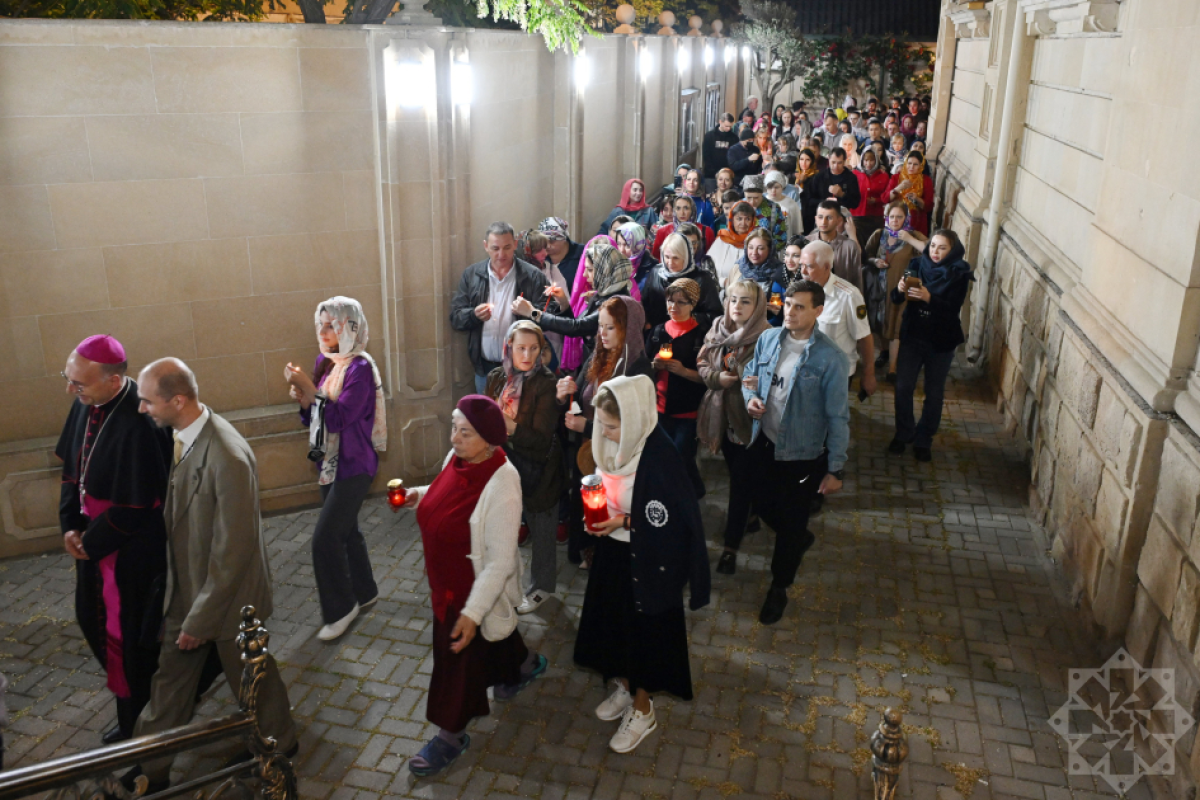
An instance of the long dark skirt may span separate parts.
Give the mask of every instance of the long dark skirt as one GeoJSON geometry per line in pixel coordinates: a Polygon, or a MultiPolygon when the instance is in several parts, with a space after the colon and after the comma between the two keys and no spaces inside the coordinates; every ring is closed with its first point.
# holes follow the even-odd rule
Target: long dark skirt
{"type": "Polygon", "coordinates": [[[636,611],[632,578],[630,544],[600,536],[596,546],[594,560],[589,576],[573,658],[580,666],[600,672],[606,683],[615,678],[627,678],[631,694],[641,688],[650,694],[666,692],[689,701],[693,696],[689,661],[686,623],[682,606],[652,616],[636,611]]]}
{"type": "Polygon", "coordinates": [[[495,642],[486,641],[479,630],[469,645],[460,653],[452,653],[450,637],[459,615],[459,608],[448,608],[444,622],[434,619],[432,644],[434,661],[427,702],[427,719],[442,728],[457,733],[465,729],[472,718],[489,715],[490,709],[486,689],[499,684],[510,685],[519,683],[521,666],[529,655],[519,631],[515,630],[505,639],[495,642]]]}

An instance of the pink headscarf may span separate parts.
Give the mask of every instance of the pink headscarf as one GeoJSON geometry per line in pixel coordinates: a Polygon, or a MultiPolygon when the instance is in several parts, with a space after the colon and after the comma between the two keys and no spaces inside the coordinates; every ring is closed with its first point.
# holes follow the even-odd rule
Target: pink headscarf
{"type": "MultiPolygon", "coordinates": [[[[593,244],[597,242],[602,242],[616,248],[616,242],[610,235],[600,234],[587,242],[575,274],[570,300],[570,305],[573,315],[577,318],[583,314],[590,298],[585,295],[594,288],[586,276],[586,261],[593,244]]],[[[576,370],[583,362],[583,341],[581,337],[565,336],[563,342],[563,350],[560,362],[564,370],[576,370]]],[[[630,279],[631,296],[640,303],[640,293],[636,281],[630,279]]]]}

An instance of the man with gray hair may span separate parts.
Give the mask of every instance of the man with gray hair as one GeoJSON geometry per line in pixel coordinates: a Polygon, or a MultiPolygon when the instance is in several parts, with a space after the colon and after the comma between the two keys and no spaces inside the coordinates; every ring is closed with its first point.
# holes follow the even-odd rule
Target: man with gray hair
{"type": "MultiPolygon", "coordinates": [[[[233,695],[237,697],[243,672],[237,640],[244,605],[254,606],[257,618],[266,620],[273,610],[270,570],[262,533],[255,457],[249,444],[231,424],[199,402],[195,375],[182,360],[165,357],[144,367],[137,381],[140,408],[158,427],[173,429],[173,464],[163,512],[167,533],[167,574],[164,633],[158,667],[151,684],[150,701],[135,724],[134,736],[144,736],[187,724],[193,716],[197,688],[210,653],[215,650],[233,695]]],[[[268,653],[264,679],[258,693],[258,729],[275,740],[278,750],[292,757],[299,745],[287,693],[275,661],[268,653]]],[[[153,793],[168,785],[171,757],[152,760],[123,777],[127,787],[140,769],[146,773],[153,793]]]]}
{"type": "MultiPolygon", "coordinates": [[[[803,278],[821,285],[825,292],[825,303],[817,321],[818,328],[831,339],[847,357],[851,379],[855,375],[857,362],[861,360],[863,365],[860,383],[863,391],[870,396],[877,389],[874,368],[874,346],[864,298],[857,287],[833,273],[835,252],[826,242],[814,241],[804,246],[800,253],[800,267],[803,278]]],[[[797,245],[789,244],[789,251],[797,245]]]]}
{"type": "Polygon", "coordinates": [[[494,222],[486,230],[484,245],[488,258],[471,265],[464,271],[451,304],[450,321],[452,329],[467,333],[469,357],[474,368],[476,393],[485,394],[487,375],[501,363],[504,338],[513,321],[512,300],[523,297],[540,306],[550,282],[539,268],[516,258],[516,239],[514,229],[506,222],[494,222]]]}

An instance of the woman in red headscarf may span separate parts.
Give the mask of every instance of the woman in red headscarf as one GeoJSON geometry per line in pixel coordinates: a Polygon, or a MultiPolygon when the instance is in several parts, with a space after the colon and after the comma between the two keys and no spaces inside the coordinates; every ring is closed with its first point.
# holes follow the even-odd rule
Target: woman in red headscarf
{"type": "Polygon", "coordinates": [[[608,235],[615,219],[620,216],[626,216],[648,229],[656,220],[656,214],[654,210],[647,202],[645,186],[644,182],[636,177],[626,181],[622,193],[620,202],[610,213],[599,229],[598,235],[608,235]]]}

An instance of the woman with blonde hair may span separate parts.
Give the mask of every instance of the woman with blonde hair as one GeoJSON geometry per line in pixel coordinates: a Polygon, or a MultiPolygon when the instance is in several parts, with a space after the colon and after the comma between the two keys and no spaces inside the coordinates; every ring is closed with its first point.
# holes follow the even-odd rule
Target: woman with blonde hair
{"type": "Polygon", "coordinates": [[[715,320],[705,339],[697,361],[699,375],[707,389],[699,408],[698,433],[701,441],[711,453],[721,452],[728,467],[730,481],[724,547],[716,569],[718,573],[733,575],[736,570],[736,558],[751,512],[753,488],[747,479],[751,473],[744,463],[746,448],[751,439],[752,425],[742,393],[742,376],[744,368],[753,356],[759,336],[770,327],[767,318],[767,299],[760,284],[752,280],[739,280],[727,287],[726,314],[715,320]]]}

